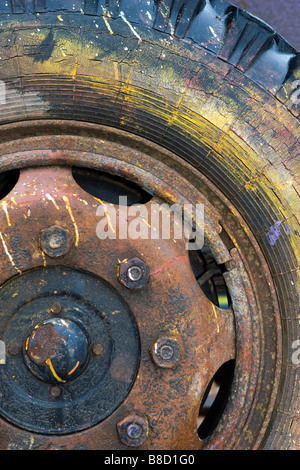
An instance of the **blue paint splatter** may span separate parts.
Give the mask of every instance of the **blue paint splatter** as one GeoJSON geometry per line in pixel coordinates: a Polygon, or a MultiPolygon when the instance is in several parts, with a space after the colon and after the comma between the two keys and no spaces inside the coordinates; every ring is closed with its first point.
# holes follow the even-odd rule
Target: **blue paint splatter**
{"type": "Polygon", "coordinates": [[[276,221],[274,225],[271,227],[270,228],[268,234],[267,232],[267,236],[271,245],[274,246],[276,242],[280,235],[280,226],[281,222],[280,221],[276,221]]]}
{"type": "MultiPolygon", "coordinates": [[[[281,223],[280,221],[276,221],[274,225],[271,227],[270,228],[268,234],[267,232],[267,236],[271,245],[274,246],[280,235],[280,227],[281,223]]],[[[287,235],[291,234],[291,230],[288,224],[283,224],[287,235]]]]}

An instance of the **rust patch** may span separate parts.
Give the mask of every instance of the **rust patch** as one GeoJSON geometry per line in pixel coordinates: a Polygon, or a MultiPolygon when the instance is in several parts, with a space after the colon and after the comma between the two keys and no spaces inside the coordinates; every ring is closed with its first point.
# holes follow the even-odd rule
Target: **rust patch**
{"type": "Polygon", "coordinates": [[[57,330],[50,324],[47,324],[42,326],[37,326],[32,333],[32,335],[28,338],[26,346],[28,356],[35,364],[40,365],[44,364],[55,355],[56,349],[58,347],[65,342],[66,338],[65,336],[60,336],[57,330]]]}

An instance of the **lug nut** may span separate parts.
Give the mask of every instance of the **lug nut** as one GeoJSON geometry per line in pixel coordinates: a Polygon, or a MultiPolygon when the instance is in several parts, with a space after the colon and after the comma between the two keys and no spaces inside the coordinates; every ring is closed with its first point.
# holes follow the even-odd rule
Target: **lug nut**
{"type": "Polygon", "coordinates": [[[141,424],[139,423],[132,423],[128,425],[126,429],[126,433],[129,438],[136,441],[136,440],[140,438],[143,432],[143,428],[141,424]]]}
{"type": "Polygon", "coordinates": [[[135,447],[139,446],[144,443],[148,436],[149,428],[148,422],[145,418],[141,416],[136,414],[132,414],[122,420],[118,423],[117,428],[120,440],[124,444],[131,447],[135,447]]]}
{"type": "Polygon", "coordinates": [[[181,347],[179,342],[177,338],[173,337],[161,337],[150,347],[150,355],[154,364],[161,368],[172,368],[176,366],[180,362],[182,354],[181,353],[181,347]]]}
{"type": "Polygon", "coordinates": [[[71,237],[69,231],[59,226],[54,225],[42,231],[40,237],[40,244],[42,251],[50,257],[53,258],[59,257],[64,255],[70,250],[71,244],[71,237]]]}
{"type": "Polygon", "coordinates": [[[137,289],[141,288],[147,284],[149,280],[150,271],[148,265],[143,261],[138,258],[133,258],[123,262],[119,265],[118,274],[118,278],[121,284],[125,286],[130,289],[137,289]]]}
{"type": "Polygon", "coordinates": [[[141,267],[137,266],[131,266],[127,271],[127,276],[130,281],[137,282],[141,280],[143,276],[143,271],[141,267]]]}

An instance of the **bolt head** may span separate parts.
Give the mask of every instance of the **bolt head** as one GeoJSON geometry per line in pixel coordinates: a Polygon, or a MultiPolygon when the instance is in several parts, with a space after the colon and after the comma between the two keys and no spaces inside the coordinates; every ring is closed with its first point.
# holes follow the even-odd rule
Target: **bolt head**
{"type": "Polygon", "coordinates": [[[132,259],[124,261],[119,266],[118,272],[118,276],[119,282],[125,286],[130,289],[139,289],[145,286],[149,282],[150,271],[148,266],[145,262],[138,258],[132,258],[132,259]]]}
{"type": "Polygon", "coordinates": [[[130,281],[137,282],[141,280],[144,274],[143,269],[139,266],[132,266],[128,268],[127,272],[127,276],[130,281]]]}
{"type": "Polygon", "coordinates": [[[10,356],[14,356],[18,355],[22,348],[18,343],[12,342],[14,343],[10,343],[7,348],[7,351],[10,356]]]}
{"type": "Polygon", "coordinates": [[[155,365],[161,368],[174,368],[180,361],[182,356],[182,352],[180,343],[177,337],[165,336],[157,339],[150,349],[150,355],[152,360],[155,365]]]}
{"type": "Polygon", "coordinates": [[[99,357],[102,356],[104,350],[103,345],[99,342],[95,342],[92,346],[92,351],[94,355],[99,357]]]}
{"type": "Polygon", "coordinates": [[[50,313],[55,314],[53,315],[57,315],[61,313],[62,309],[62,307],[60,303],[58,302],[53,302],[53,303],[50,308],[50,313]]]}
{"type": "Polygon", "coordinates": [[[42,231],[40,237],[40,246],[43,252],[48,256],[52,258],[56,258],[64,255],[70,250],[71,244],[71,237],[69,231],[59,226],[54,225],[42,231]]]}
{"type": "Polygon", "coordinates": [[[148,437],[149,427],[148,422],[146,418],[137,414],[133,414],[126,417],[118,423],[117,428],[120,441],[124,444],[131,447],[136,447],[142,445],[148,437]]]}
{"type": "Polygon", "coordinates": [[[50,389],[50,394],[53,398],[57,398],[61,395],[62,391],[60,387],[58,386],[52,386],[50,389]]]}

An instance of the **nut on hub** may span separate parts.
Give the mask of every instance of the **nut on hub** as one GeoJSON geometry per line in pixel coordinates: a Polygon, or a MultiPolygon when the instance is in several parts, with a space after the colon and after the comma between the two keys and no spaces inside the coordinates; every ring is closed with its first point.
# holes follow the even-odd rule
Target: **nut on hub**
{"type": "Polygon", "coordinates": [[[50,257],[53,258],[59,257],[64,255],[70,250],[71,246],[71,237],[69,231],[59,226],[54,225],[42,231],[40,237],[40,246],[43,252],[50,257]]]}
{"type": "Polygon", "coordinates": [[[179,340],[175,337],[169,336],[165,336],[157,339],[155,343],[151,346],[150,351],[150,355],[152,360],[155,365],[161,368],[172,368],[176,366],[180,362],[182,354],[181,350],[181,346],[179,340]]]}
{"type": "Polygon", "coordinates": [[[132,447],[136,447],[142,445],[146,440],[148,436],[149,428],[148,422],[146,418],[137,414],[133,414],[126,417],[117,424],[117,428],[119,437],[121,442],[126,445],[132,447]]]}
{"type": "Polygon", "coordinates": [[[125,260],[119,265],[118,272],[118,278],[121,284],[130,289],[138,289],[143,287],[147,284],[149,280],[150,272],[148,265],[143,261],[136,257],[129,260],[125,260]]]}

